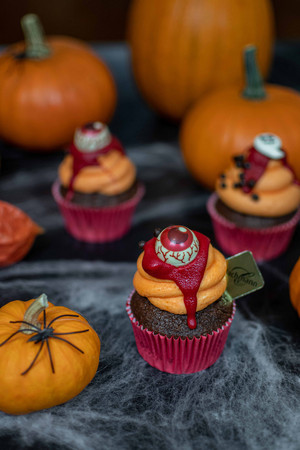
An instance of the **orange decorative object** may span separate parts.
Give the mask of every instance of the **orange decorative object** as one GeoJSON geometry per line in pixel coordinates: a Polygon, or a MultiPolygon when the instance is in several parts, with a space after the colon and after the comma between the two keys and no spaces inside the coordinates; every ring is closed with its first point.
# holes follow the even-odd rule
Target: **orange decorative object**
{"type": "Polygon", "coordinates": [[[128,29],[134,74],[138,85],[147,102],[157,111],[174,119],[181,119],[188,108],[201,96],[210,90],[230,84],[242,85],[243,73],[241,55],[244,47],[250,43],[259,47],[259,63],[264,75],[266,75],[270,64],[273,40],[273,14],[270,0],[245,0],[241,2],[234,0],[133,0],[128,29]]]}
{"type": "Polygon", "coordinates": [[[288,162],[295,172],[298,179],[300,178],[300,154],[299,150],[300,134],[300,95],[291,89],[281,86],[268,84],[264,86],[256,64],[254,47],[248,46],[245,51],[246,88],[241,92],[235,87],[226,88],[209,94],[195,105],[187,115],[182,125],[180,136],[182,153],[187,167],[193,176],[201,183],[210,189],[214,189],[217,178],[229,165],[232,157],[251,147],[254,136],[264,132],[277,134],[281,138],[283,147],[286,151],[288,158],[288,162]]]}
{"type": "Polygon", "coordinates": [[[289,281],[290,297],[292,303],[294,307],[297,311],[300,318],[300,256],[299,258],[291,273],[289,281]]]}
{"type": "Polygon", "coordinates": [[[108,122],[112,117],[116,104],[116,88],[112,77],[106,65],[81,41],[64,36],[54,37],[44,40],[43,32],[37,16],[31,14],[24,17],[21,22],[25,36],[25,43],[18,43],[9,47],[0,57],[0,137],[22,148],[34,151],[51,151],[68,144],[72,139],[75,128],[91,121],[98,121],[108,122]]]}
{"type": "Polygon", "coordinates": [[[43,294],[39,297],[25,302],[17,300],[6,304],[0,310],[0,381],[1,385],[0,410],[10,414],[25,414],[54,406],[66,402],[80,393],[94,377],[99,363],[100,347],[100,341],[98,335],[82,316],[67,308],[48,303],[47,295],[43,294]]]}
{"type": "Polygon", "coordinates": [[[37,235],[42,233],[43,229],[30,219],[31,218],[18,208],[6,202],[0,201],[0,267],[8,266],[19,261],[24,258],[32,246],[37,235]]]}
{"type": "MultiPolygon", "coordinates": [[[[159,279],[151,276],[145,272],[142,264],[144,253],[143,251],[137,261],[137,271],[135,274],[133,283],[136,290],[140,295],[147,298],[156,307],[174,314],[186,314],[187,312],[183,295],[177,284],[173,281],[163,279],[159,279]]],[[[204,275],[196,294],[197,302],[196,310],[200,311],[212,303],[223,294],[226,288],[227,282],[226,272],[227,268],[227,263],[223,255],[211,245],[209,245],[207,263],[204,275]]]]}

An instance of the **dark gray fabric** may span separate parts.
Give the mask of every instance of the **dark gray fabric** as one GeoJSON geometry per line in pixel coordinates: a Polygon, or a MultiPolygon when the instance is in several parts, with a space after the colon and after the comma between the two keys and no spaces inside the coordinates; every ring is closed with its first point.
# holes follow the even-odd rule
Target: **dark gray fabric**
{"type": "MultiPolygon", "coordinates": [[[[125,311],[125,302],[132,289],[132,280],[139,251],[137,241],[151,238],[154,227],[178,223],[200,231],[214,239],[211,224],[205,206],[209,194],[193,181],[184,167],[177,142],[178,127],[160,119],[146,107],[138,95],[130,72],[128,50],[123,44],[95,48],[109,64],[116,78],[120,102],[111,128],[124,143],[129,154],[138,167],[139,178],[145,182],[147,192],[135,215],[132,230],[121,240],[107,245],[93,245],[76,242],[64,231],[62,219],[49,191],[63,152],[50,155],[26,154],[6,144],[2,144],[2,171],[0,179],[0,194],[2,199],[12,202],[24,210],[45,229],[24,261],[0,271],[0,305],[14,299],[25,300],[46,292],[53,303],[67,306],[83,314],[99,333],[102,344],[99,369],[93,381],[78,397],[63,405],[25,416],[15,417],[0,413],[0,448],[107,449],[258,449],[299,450],[300,432],[299,380],[300,360],[300,321],[290,303],[288,289],[288,276],[300,253],[300,233],[299,226],[288,252],[276,260],[259,265],[267,284],[263,290],[238,301],[238,308],[224,352],[216,364],[206,371],[192,375],[169,375],[152,368],[137,353],[131,326],[125,311]]],[[[282,66],[277,63],[284,61],[290,74],[289,81],[294,87],[300,79],[300,64],[296,65],[288,52],[299,52],[299,47],[279,44],[271,79],[276,82],[282,75],[282,66]]]]}

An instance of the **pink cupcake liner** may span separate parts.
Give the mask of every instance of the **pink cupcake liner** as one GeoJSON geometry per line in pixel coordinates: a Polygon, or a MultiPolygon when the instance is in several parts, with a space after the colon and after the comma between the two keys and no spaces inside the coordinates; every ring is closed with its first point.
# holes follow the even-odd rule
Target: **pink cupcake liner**
{"type": "Polygon", "coordinates": [[[283,224],[261,229],[245,228],[239,227],[234,223],[221,216],[216,210],[215,205],[219,195],[215,193],[210,196],[207,205],[207,209],[211,218],[217,243],[223,251],[230,255],[233,255],[242,251],[247,250],[251,251],[254,258],[258,261],[266,261],[277,257],[285,252],[293,236],[296,226],[300,219],[300,208],[290,220],[283,224]]]}
{"type": "Polygon", "coordinates": [[[133,215],[137,206],[144,194],[145,190],[144,186],[140,182],[136,193],[132,198],[116,206],[96,208],[83,207],[79,205],[73,204],[62,197],[60,193],[60,184],[57,180],[52,187],[52,194],[59,207],[61,213],[64,219],[66,229],[73,237],[81,241],[92,243],[99,243],[110,242],[118,239],[125,235],[130,230],[133,215]]]}
{"type": "Polygon", "coordinates": [[[233,304],[233,311],[231,316],[222,327],[211,333],[213,334],[204,335],[199,338],[188,338],[184,339],[180,338],[167,337],[150,331],[139,324],[131,310],[131,300],[134,290],[130,295],[126,305],[126,309],[132,325],[138,351],[141,356],[147,363],[161,371],[176,374],[188,374],[198,372],[207,368],[214,364],[220,356],[224,348],[236,309],[235,302],[233,304]]]}

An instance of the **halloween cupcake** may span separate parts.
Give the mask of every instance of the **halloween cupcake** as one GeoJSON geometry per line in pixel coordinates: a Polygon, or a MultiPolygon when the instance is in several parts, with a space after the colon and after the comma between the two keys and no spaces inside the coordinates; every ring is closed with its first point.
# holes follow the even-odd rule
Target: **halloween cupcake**
{"type": "Polygon", "coordinates": [[[224,294],[227,283],[227,263],[223,255],[211,245],[209,239],[202,234],[182,226],[170,226],[161,232],[157,231],[151,240],[141,243],[143,250],[137,261],[137,269],[133,282],[135,289],[127,303],[127,311],[131,321],[139,353],[148,363],[159,370],[171,373],[194,373],[211,366],[219,357],[223,350],[235,311],[235,303],[224,294]]]}
{"type": "Polygon", "coordinates": [[[251,250],[256,260],[269,260],[278,256],[285,251],[289,244],[300,217],[300,186],[292,168],[288,164],[287,156],[282,147],[280,138],[273,134],[265,133],[256,136],[253,145],[246,153],[234,157],[234,162],[219,178],[216,185],[216,192],[210,198],[208,202],[208,211],[212,219],[217,242],[224,251],[229,254],[233,254],[246,250],[251,250]]]}
{"type": "Polygon", "coordinates": [[[69,153],[60,164],[58,172],[58,180],[54,183],[52,191],[56,201],[64,218],[66,227],[72,236],[80,240],[88,242],[109,242],[122,237],[129,230],[133,214],[144,193],[144,187],[136,178],[136,170],[134,165],[126,155],[123,147],[116,137],[112,136],[107,126],[99,122],[95,122],[86,125],[76,130],[73,141],[69,149],[69,153]]]}

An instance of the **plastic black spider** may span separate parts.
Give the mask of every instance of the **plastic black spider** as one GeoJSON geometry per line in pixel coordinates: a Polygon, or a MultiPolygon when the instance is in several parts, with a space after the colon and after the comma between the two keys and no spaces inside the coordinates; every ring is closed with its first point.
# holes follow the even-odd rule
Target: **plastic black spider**
{"type": "Polygon", "coordinates": [[[21,375],[27,374],[34,365],[38,358],[46,341],[46,344],[49,356],[52,372],[55,373],[55,371],[51,352],[49,342],[50,338],[63,341],[70,345],[78,351],[83,354],[85,352],[71,342],[60,336],[66,335],[70,335],[75,334],[84,333],[89,331],[89,329],[71,332],[61,333],[55,333],[53,328],[50,326],[58,319],[64,317],[79,317],[79,315],[73,314],[66,314],[60,315],[55,318],[46,325],[46,313],[44,309],[43,314],[43,329],[31,323],[24,321],[10,321],[10,323],[18,323],[27,325],[29,328],[24,329],[20,329],[13,333],[4,341],[0,345],[0,347],[7,343],[11,338],[18,334],[28,330],[35,334],[28,339],[27,342],[33,342],[36,344],[40,343],[41,344],[36,355],[33,360],[29,366],[21,375]]]}

